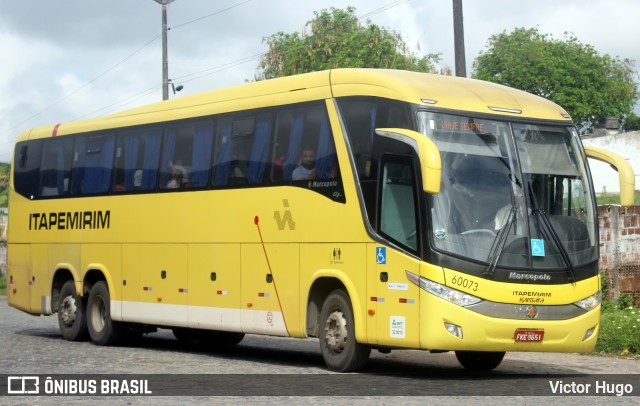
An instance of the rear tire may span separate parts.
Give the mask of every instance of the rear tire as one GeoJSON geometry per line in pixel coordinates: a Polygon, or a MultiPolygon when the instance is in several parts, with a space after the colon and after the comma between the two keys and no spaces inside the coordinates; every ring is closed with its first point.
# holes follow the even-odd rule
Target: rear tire
{"type": "Polygon", "coordinates": [[[110,299],[108,287],[104,281],[99,281],[93,285],[90,292],[87,305],[87,322],[89,333],[94,344],[103,346],[119,344],[125,340],[128,330],[128,326],[124,323],[116,322],[111,319],[110,308],[110,299]]]}
{"type": "Polygon", "coordinates": [[[499,366],[505,356],[505,352],[493,352],[471,351],[455,351],[455,355],[462,366],[469,370],[484,371],[492,370],[499,366]]]}
{"type": "Polygon", "coordinates": [[[342,289],[336,289],[329,294],[322,307],[319,322],[320,349],[326,365],[330,370],[340,372],[351,372],[363,369],[368,360],[371,349],[368,345],[359,344],[355,337],[355,328],[353,312],[348,295],[342,289]]]}
{"type": "Polygon", "coordinates": [[[88,339],[89,335],[87,327],[86,310],[86,300],[77,295],[75,284],[74,280],[68,280],[62,287],[59,297],[57,312],[59,327],[62,335],[65,340],[72,341],[84,341],[88,339]]]}

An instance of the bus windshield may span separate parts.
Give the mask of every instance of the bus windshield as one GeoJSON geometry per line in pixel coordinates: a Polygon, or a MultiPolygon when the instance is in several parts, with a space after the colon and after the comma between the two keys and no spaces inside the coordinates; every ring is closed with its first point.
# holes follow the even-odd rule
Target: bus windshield
{"type": "Polygon", "coordinates": [[[566,269],[572,274],[574,267],[595,261],[597,257],[595,213],[590,186],[576,131],[564,126],[513,123],[420,111],[418,115],[419,130],[437,144],[441,153],[442,167],[441,193],[430,197],[431,240],[435,250],[486,264],[489,271],[496,267],[515,268],[566,269]]]}

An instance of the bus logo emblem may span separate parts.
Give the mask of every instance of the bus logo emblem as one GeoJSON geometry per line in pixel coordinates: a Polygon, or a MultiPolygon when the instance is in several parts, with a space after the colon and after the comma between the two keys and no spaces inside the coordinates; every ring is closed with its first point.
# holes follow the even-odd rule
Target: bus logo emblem
{"type": "Polygon", "coordinates": [[[293,219],[291,211],[289,209],[289,204],[288,199],[283,199],[283,205],[285,209],[283,216],[279,211],[274,211],[274,218],[276,221],[278,229],[282,231],[285,229],[285,226],[288,226],[289,230],[295,230],[295,222],[293,219]]]}
{"type": "Polygon", "coordinates": [[[537,318],[538,311],[536,307],[531,305],[530,305],[525,308],[526,316],[526,317],[530,319],[534,319],[537,318]]]}

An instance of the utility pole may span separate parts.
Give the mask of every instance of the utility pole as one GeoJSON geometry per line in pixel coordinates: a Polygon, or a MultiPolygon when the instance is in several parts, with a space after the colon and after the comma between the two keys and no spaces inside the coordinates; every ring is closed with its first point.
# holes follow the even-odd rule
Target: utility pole
{"type": "Polygon", "coordinates": [[[163,100],[168,100],[169,96],[168,85],[169,85],[168,72],[168,58],[167,35],[167,12],[166,7],[168,6],[166,5],[176,0],[153,0],[162,5],[162,74],[163,96],[163,100]]]}
{"type": "Polygon", "coordinates": [[[455,74],[459,77],[466,77],[466,62],[465,55],[464,34],[463,19],[462,0],[453,0],[453,9],[454,31],[455,59],[455,74]]]}

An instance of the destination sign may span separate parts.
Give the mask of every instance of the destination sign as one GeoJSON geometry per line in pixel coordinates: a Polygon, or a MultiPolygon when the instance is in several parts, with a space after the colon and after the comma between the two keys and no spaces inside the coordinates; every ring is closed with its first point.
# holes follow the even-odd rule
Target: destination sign
{"type": "Polygon", "coordinates": [[[485,123],[469,121],[469,119],[441,118],[435,120],[435,129],[441,131],[469,132],[479,133],[483,133],[485,130],[485,123]]]}

